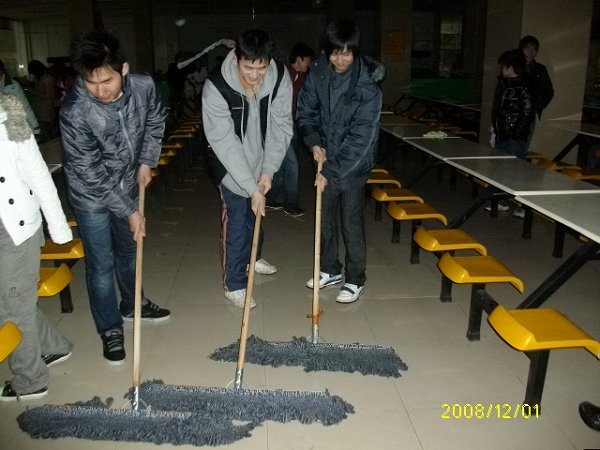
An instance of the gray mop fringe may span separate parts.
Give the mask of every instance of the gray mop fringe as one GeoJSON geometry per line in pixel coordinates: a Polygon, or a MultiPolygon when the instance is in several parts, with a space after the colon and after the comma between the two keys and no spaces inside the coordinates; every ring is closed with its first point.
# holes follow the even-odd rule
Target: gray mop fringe
{"type": "MultiPolygon", "coordinates": [[[[194,413],[201,412],[213,416],[221,416],[255,423],[270,420],[283,423],[296,420],[304,424],[319,422],[325,425],[337,424],[354,412],[354,407],[338,396],[323,392],[286,391],[280,390],[269,391],[263,390],[216,388],[208,388],[166,385],[160,380],[144,381],[138,388],[139,399],[153,408],[165,410],[194,413]]],[[[132,399],[134,391],[131,389],[124,397],[132,399]]]]}
{"type": "MultiPolygon", "coordinates": [[[[276,367],[283,366],[302,366],[306,372],[325,370],[329,371],[358,372],[364,375],[376,375],[386,377],[401,377],[399,370],[408,370],[407,366],[394,351],[392,347],[386,346],[351,344],[313,344],[303,337],[299,338],[294,337],[291,342],[268,342],[252,335],[248,337],[245,358],[245,362],[276,367]]],[[[208,357],[214,360],[230,362],[237,361],[239,345],[239,340],[229,346],[217,349],[208,357]]]]}
{"type": "Polygon", "coordinates": [[[230,418],[223,416],[152,410],[141,411],[113,409],[109,408],[111,398],[104,403],[96,396],[91,401],[76,404],[60,406],[46,405],[26,410],[17,417],[20,428],[34,438],[51,439],[73,437],[94,440],[127,441],[132,442],[147,442],[156,444],[169,443],[176,445],[208,445],[213,446],[229,444],[246,437],[250,437],[250,432],[258,424],[252,423],[235,425],[230,418]]]}

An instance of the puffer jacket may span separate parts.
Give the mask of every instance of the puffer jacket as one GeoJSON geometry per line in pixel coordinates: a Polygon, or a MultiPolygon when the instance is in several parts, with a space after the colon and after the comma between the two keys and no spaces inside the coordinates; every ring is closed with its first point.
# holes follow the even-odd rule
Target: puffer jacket
{"type": "Polygon", "coordinates": [[[527,141],[529,136],[531,123],[534,119],[535,112],[531,100],[527,85],[519,78],[505,78],[501,77],[497,83],[492,110],[492,122],[498,141],[504,141],[510,139],[522,141],[527,141]]]}
{"type": "Polygon", "coordinates": [[[71,204],[75,208],[91,212],[110,211],[119,217],[127,217],[137,210],[137,171],[141,163],[156,168],[161,149],[166,113],[151,76],[130,73],[123,78],[123,96],[109,104],[102,102],[88,92],[81,77],[76,78],[74,86],[61,107],[60,118],[64,156],[64,170],[66,174],[71,204]]]}
{"type": "Polygon", "coordinates": [[[66,221],[56,189],[32,133],[25,120],[25,112],[15,97],[0,94],[0,220],[16,246],[21,244],[32,236],[40,229],[42,222],[41,207],[48,226],[48,230],[54,242],[61,244],[72,240],[72,232],[66,221]]]}
{"type": "Polygon", "coordinates": [[[299,95],[296,118],[299,131],[309,149],[315,145],[319,145],[325,149],[327,157],[321,173],[328,180],[328,184],[342,190],[350,181],[367,176],[374,165],[378,140],[382,99],[381,91],[376,83],[381,75],[381,68],[375,63],[360,56],[356,58],[351,70],[349,86],[332,111],[329,107],[329,85],[333,72],[326,56],[322,55],[312,65],[299,95]]]}

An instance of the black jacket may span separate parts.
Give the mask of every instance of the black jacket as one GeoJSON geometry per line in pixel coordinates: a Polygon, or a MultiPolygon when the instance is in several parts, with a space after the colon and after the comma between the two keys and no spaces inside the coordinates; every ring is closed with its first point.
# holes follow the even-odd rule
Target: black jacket
{"type": "Polygon", "coordinates": [[[299,95],[296,116],[299,132],[307,146],[320,145],[326,150],[327,160],[323,166],[322,175],[331,183],[343,189],[346,181],[367,176],[374,164],[379,132],[382,95],[377,83],[378,68],[376,63],[359,56],[354,61],[348,89],[341,97],[337,105],[331,111],[329,101],[329,85],[332,74],[330,64],[325,55],[321,55],[319,59],[313,63],[299,95]]]}
{"type": "Polygon", "coordinates": [[[123,78],[123,95],[113,103],[105,104],[89,93],[80,77],[76,80],[74,87],[61,106],[60,121],[64,154],[64,168],[69,188],[69,197],[73,207],[91,212],[108,210],[120,217],[127,217],[137,210],[137,170],[142,163],[156,168],[161,149],[166,113],[151,77],[147,75],[129,74],[123,78]]]}
{"type": "Polygon", "coordinates": [[[500,77],[497,84],[495,92],[492,110],[492,122],[498,140],[501,141],[511,139],[523,141],[527,141],[529,136],[531,123],[534,118],[534,112],[527,85],[519,78],[506,78],[500,77]]]}
{"type": "Polygon", "coordinates": [[[552,83],[546,68],[544,65],[534,61],[529,65],[527,67],[527,71],[529,80],[531,97],[534,109],[540,119],[541,118],[541,114],[553,98],[554,92],[552,83]]]}

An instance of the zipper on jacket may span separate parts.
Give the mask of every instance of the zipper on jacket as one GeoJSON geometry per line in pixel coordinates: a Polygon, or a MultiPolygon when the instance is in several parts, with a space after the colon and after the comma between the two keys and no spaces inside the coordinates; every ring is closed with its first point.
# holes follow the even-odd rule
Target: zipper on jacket
{"type": "MultiPolygon", "coordinates": [[[[132,163],[135,164],[135,152],[128,133],[122,112],[121,108],[117,109],[117,110],[123,131],[124,136],[126,141],[126,143],[130,151],[132,159],[132,163]]],[[[123,188],[123,177],[120,182],[121,188],[123,188]]]]}

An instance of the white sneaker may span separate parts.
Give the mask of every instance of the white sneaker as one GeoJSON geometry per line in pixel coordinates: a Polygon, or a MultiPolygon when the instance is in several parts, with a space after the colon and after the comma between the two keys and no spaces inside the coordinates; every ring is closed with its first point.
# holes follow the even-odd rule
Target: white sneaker
{"type": "MultiPolygon", "coordinates": [[[[508,204],[503,202],[499,202],[498,205],[497,210],[501,212],[504,212],[509,210],[510,208],[508,204]]],[[[489,204],[484,207],[484,210],[489,211],[491,211],[491,204],[490,206],[489,204]]]]}
{"type": "MultiPolygon", "coordinates": [[[[239,308],[244,308],[245,301],[246,295],[246,289],[241,289],[234,291],[225,291],[225,297],[235,306],[239,308]]],[[[252,297],[251,300],[250,308],[256,307],[256,303],[252,297]]]]}
{"type": "Polygon", "coordinates": [[[255,271],[257,274],[266,275],[270,275],[276,273],[278,269],[273,265],[269,263],[265,260],[261,259],[256,261],[255,266],[255,271]]]}
{"type": "MultiPolygon", "coordinates": [[[[320,278],[319,287],[322,288],[336,284],[341,283],[342,281],[342,274],[332,275],[321,271],[320,274],[320,278]]],[[[312,290],[314,287],[314,279],[310,278],[304,285],[312,290]]]]}
{"type": "Polygon", "coordinates": [[[364,289],[364,285],[360,287],[354,284],[349,283],[345,283],[343,287],[341,288],[339,293],[336,298],[336,302],[343,303],[351,303],[358,300],[364,289]]]}

